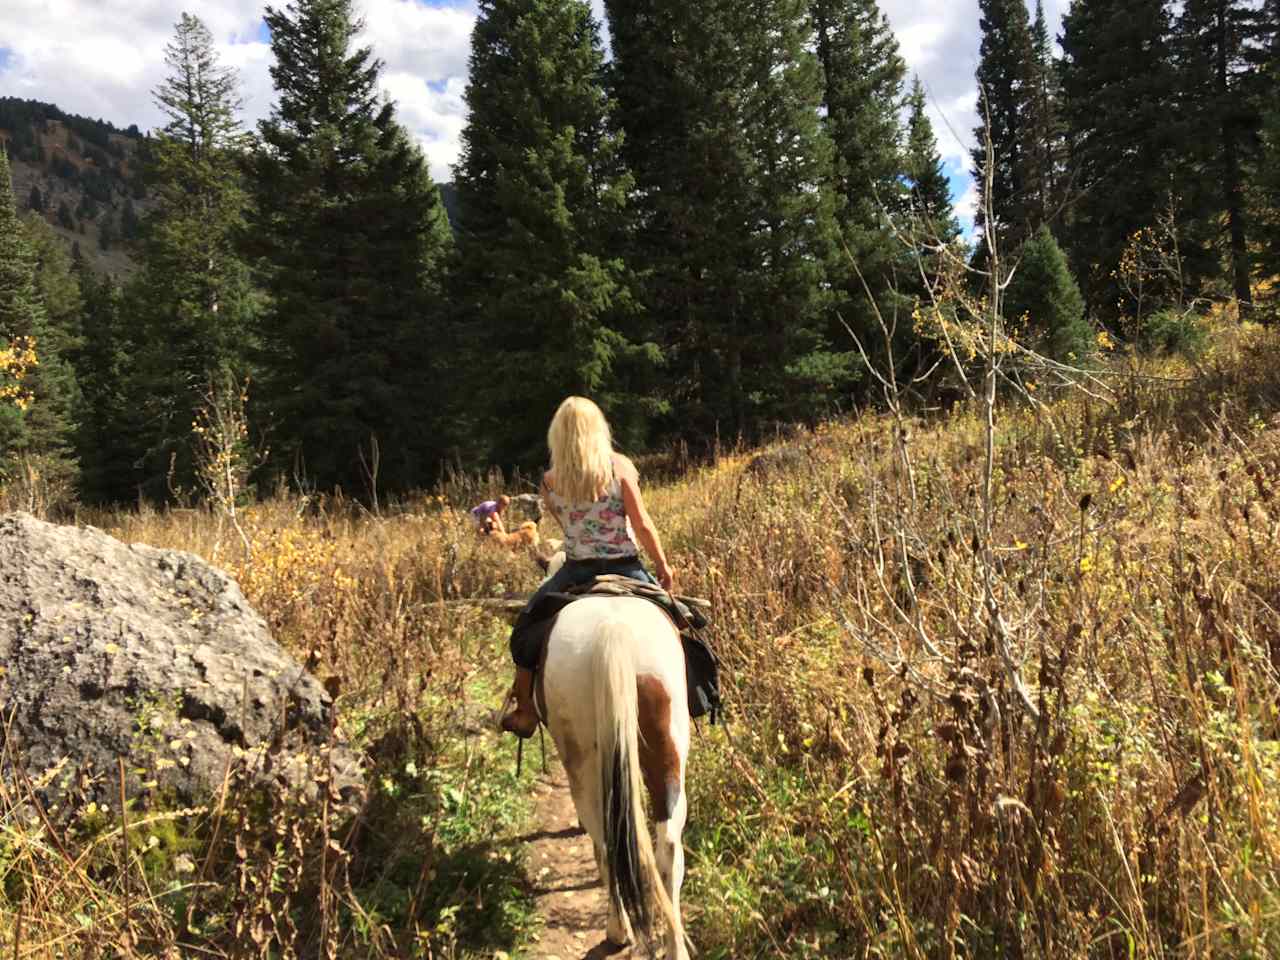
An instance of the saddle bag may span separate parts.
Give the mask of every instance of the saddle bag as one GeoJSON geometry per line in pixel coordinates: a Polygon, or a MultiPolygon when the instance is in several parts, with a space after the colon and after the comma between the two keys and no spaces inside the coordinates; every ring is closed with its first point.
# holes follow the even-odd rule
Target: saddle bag
{"type": "Polygon", "coordinates": [[[687,631],[680,634],[684,650],[690,716],[695,719],[706,715],[713,726],[717,721],[721,706],[721,699],[718,681],[718,661],[711,649],[700,636],[687,631]]]}

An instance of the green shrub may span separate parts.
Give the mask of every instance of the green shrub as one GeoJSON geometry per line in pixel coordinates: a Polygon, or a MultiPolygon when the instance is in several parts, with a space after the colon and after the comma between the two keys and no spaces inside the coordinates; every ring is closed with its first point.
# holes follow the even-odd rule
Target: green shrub
{"type": "Polygon", "coordinates": [[[1207,332],[1202,320],[1194,313],[1170,308],[1157,311],[1142,320],[1138,333],[1138,347],[1145,353],[1181,354],[1193,357],[1203,351],[1207,341],[1207,332]]]}
{"type": "Polygon", "coordinates": [[[1066,259],[1048,227],[1042,225],[1021,249],[1020,263],[1006,294],[1005,317],[1012,319],[1026,317],[1033,335],[1032,345],[1042,353],[1065,362],[1078,362],[1091,354],[1094,334],[1084,315],[1084,302],[1078,286],[1068,267],[1066,259]]]}

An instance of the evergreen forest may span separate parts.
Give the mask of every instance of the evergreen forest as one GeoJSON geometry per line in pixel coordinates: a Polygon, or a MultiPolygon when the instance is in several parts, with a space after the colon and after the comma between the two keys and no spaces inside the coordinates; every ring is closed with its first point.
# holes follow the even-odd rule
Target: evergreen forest
{"type": "MultiPolygon", "coordinates": [[[[647,888],[684,885],[649,912],[659,927],[679,914],[695,958],[795,960],[1220,960],[1280,954],[1280,0],[1072,0],[1056,23],[1035,0],[969,0],[974,47],[943,54],[973,66],[979,106],[960,146],[878,0],[476,0],[460,152],[448,176],[432,170],[353,0],[284,0],[263,10],[274,96],[264,118],[250,122],[243,81],[200,16],[182,13],[156,66],[156,126],[120,128],[36,101],[0,97],[0,949],[13,957],[436,960],[650,956],[639,910],[626,950],[606,942],[608,876],[572,796],[619,780],[624,750],[575,778],[571,758],[611,723],[562,739],[552,681],[541,687],[566,768],[496,732],[511,678],[510,624],[563,545],[563,531],[531,490],[552,413],[567,394],[591,395],[636,465],[680,595],[709,615],[701,635],[720,659],[721,723],[693,721],[686,767],[638,732],[625,753],[664,764],[596,811],[614,841],[649,834],[617,811],[666,807],[647,888]],[[478,536],[472,505],[509,493],[507,529],[478,536]],[[64,729],[103,743],[109,770],[86,763],[64,729]],[[258,669],[266,631],[298,667],[258,669]],[[322,744],[305,750],[296,736],[323,705],[322,744]],[[279,711],[251,692],[249,674],[280,692],[279,711]],[[189,796],[172,786],[199,772],[212,791],[189,796]],[[358,758],[362,783],[344,786],[343,756],[358,758]],[[107,569],[127,553],[146,575],[107,569]],[[259,738],[249,713],[280,724],[259,738]]],[[[683,721],[677,646],[616,616],[599,635],[673,661],[645,709],[683,721]]]]}
{"type": "Polygon", "coordinates": [[[165,52],[166,79],[152,92],[166,123],[144,135],[30,101],[1,100],[0,334],[29,365],[10,363],[6,388],[21,399],[0,421],[0,467],[7,479],[39,477],[58,503],[176,502],[209,495],[202,419],[233,414],[242,427],[222,443],[252,487],[290,485],[374,499],[432,486],[451,465],[533,468],[543,459],[543,431],[559,398],[588,393],[606,409],[622,447],[636,453],[679,446],[697,455],[883,401],[877,367],[888,365],[919,408],[954,400],[956,372],[940,362],[957,296],[983,296],[981,272],[994,263],[1026,267],[1003,292],[1002,320],[1029,352],[1079,370],[1098,362],[1099,344],[1148,353],[1198,349],[1208,304],[1232,298],[1245,319],[1273,322],[1280,240],[1280,14],[1275,1],[1076,0],[1058,25],[1020,0],[981,0],[977,80],[982,96],[971,171],[981,195],[972,232],[962,230],[925,96],[876,0],[781,0],[760,6],[715,0],[609,0],[602,25],[582,0],[481,0],[471,42],[468,117],[452,183],[434,184],[423,154],[380,89],[378,52],[358,44],[359,16],[351,0],[298,0],[267,11],[276,99],[267,119],[247,128],[237,73],[222,63],[200,18],[184,13],[165,52]],[[44,162],[82,183],[77,209],[12,185],[8,164],[44,162]],[[93,221],[99,247],[126,249],[131,269],[105,273],[64,240],[93,221]],[[78,151],[50,151],[41,132],[60,122],[78,151]]]}

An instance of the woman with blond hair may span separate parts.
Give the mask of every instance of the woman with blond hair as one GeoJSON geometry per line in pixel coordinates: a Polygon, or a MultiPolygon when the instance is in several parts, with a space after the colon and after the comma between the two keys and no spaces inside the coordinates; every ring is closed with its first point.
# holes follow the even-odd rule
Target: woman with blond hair
{"type": "Polygon", "coordinates": [[[641,495],[636,468],[629,459],[613,450],[609,425],[599,407],[589,399],[569,396],[557,409],[547,434],[552,466],[543,476],[541,494],[564,532],[565,563],[533,594],[512,633],[512,654],[517,666],[514,688],[516,707],[503,717],[503,728],[525,739],[537,731],[538,719],[532,696],[533,672],[539,664],[540,644],[514,642],[523,634],[531,613],[546,594],[560,592],[604,574],[616,574],[654,583],[639,557],[639,545],[655,563],[659,583],[670,592],[675,577],[641,495]]]}

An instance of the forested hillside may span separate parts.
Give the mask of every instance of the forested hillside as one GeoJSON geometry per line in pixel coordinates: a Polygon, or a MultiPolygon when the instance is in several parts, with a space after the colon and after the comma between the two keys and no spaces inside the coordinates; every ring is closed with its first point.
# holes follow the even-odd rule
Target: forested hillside
{"type": "Polygon", "coordinates": [[[127,274],[135,267],[130,245],[139,237],[139,223],[149,206],[145,178],[146,141],[135,125],[121,131],[108,122],[65,114],[55,105],[0,96],[0,141],[8,150],[13,182],[13,194],[19,209],[34,212],[99,272],[127,274]]]}
{"type": "Polygon", "coordinates": [[[208,495],[209,439],[192,425],[233,415],[239,486],[299,485],[375,499],[430,485],[447,462],[532,467],[541,459],[541,432],[557,400],[570,392],[597,396],[631,451],[683,444],[695,454],[884,398],[870,367],[884,357],[917,404],[950,403],[966,373],[942,361],[955,346],[947,325],[984,297],[1020,350],[1078,372],[1096,363],[1099,341],[1146,353],[1202,347],[1205,310],[1231,298],[1245,319],[1271,322],[1280,228],[1277,0],[1139,4],[1078,0],[1058,25],[1020,0],[981,0],[977,81],[984,97],[972,160],[981,199],[972,236],[963,236],[925,99],[876,0],[787,0],[757,12],[717,0],[608,3],[609,55],[587,5],[576,0],[486,0],[474,27],[462,155],[445,190],[431,182],[424,157],[379,91],[378,53],[353,42],[354,11],[347,0],[306,0],[268,16],[277,104],[252,131],[242,122],[240,86],[197,17],[184,16],[166,53],[166,79],[153,93],[166,121],[144,137],[30,101],[0,100],[0,126],[12,172],[0,185],[35,296],[2,333],[12,340],[44,328],[35,348],[58,386],[35,381],[3,452],[6,474],[60,479],[40,496],[58,502],[181,501],[208,495]],[[49,245],[50,235],[72,242],[70,264],[49,245]],[[335,78],[341,97],[316,84],[318,75],[335,78]]]}

